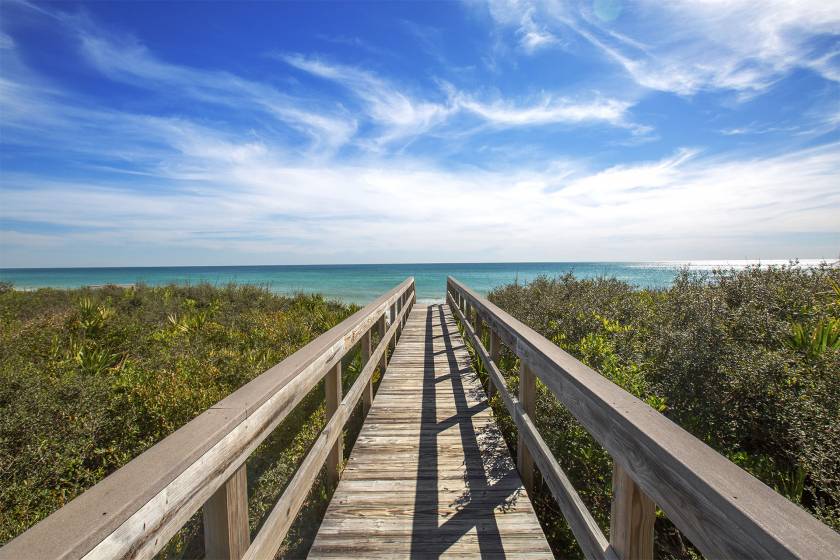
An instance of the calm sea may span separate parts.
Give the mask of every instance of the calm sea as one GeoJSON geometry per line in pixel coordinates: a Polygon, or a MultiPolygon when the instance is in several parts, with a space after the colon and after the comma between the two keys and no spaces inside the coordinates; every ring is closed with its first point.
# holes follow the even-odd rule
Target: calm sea
{"type": "MultiPolygon", "coordinates": [[[[127,285],[143,282],[149,285],[158,285],[171,283],[192,284],[203,282],[220,285],[232,282],[262,285],[278,293],[289,294],[300,292],[320,293],[327,297],[360,304],[365,304],[409,276],[415,276],[418,301],[425,302],[441,301],[444,296],[446,276],[452,275],[478,291],[485,293],[496,287],[515,281],[527,282],[540,275],[555,276],[571,273],[580,278],[614,277],[639,287],[668,288],[679,268],[708,269],[719,267],[743,267],[759,261],[629,262],[596,262],[521,263],[435,264],[322,265],[175,267],[84,268],[32,269],[0,269],[0,281],[12,282],[18,289],[32,289],[44,287],[67,288],[108,284],[127,285]]],[[[762,264],[783,264],[788,261],[762,261],[762,264]]],[[[802,261],[801,265],[816,264],[821,261],[802,261]]]]}

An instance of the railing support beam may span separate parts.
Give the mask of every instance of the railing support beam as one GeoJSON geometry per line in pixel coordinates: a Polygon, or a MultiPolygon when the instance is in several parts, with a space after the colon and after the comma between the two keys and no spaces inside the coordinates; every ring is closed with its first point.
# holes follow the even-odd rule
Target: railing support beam
{"type": "Polygon", "coordinates": [[[205,556],[208,560],[240,560],[250,544],[250,536],[248,518],[247,483],[247,471],[245,463],[210,497],[203,507],[203,513],[205,556]]]}
{"type": "MultiPolygon", "coordinates": [[[[342,372],[341,361],[339,361],[330,369],[325,378],[326,412],[326,421],[328,421],[333,417],[342,401],[343,396],[342,383],[342,372]]],[[[333,487],[339,482],[341,466],[343,459],[343,437],[339,436],[328,456],[326,463],[327,480],[330,487],[333,487]]]]}
{"type": "MultiPolygon", "coordinates": [[[[526,365],[524,361],[520,361],[519,396],[519,401],[523,411],[534,423],[535,421],[536,385],[536,378],[530,367],[526,365]]],[[[533,459],[523,436],[519,433],[517,443],[517,464],[520,476],[526,489],[529,493],[533,492],[534,486],[534,464],[533,459]]]]}
{"type": "Polygon", "coordinates": [[[610,542],[620,560],[648,560],[653,558],[655,512],[656,508],[654,502],[648,497],[628,474],[618,464],[614,464],[612,483],[613,489],[610,524],[610,542]]]}

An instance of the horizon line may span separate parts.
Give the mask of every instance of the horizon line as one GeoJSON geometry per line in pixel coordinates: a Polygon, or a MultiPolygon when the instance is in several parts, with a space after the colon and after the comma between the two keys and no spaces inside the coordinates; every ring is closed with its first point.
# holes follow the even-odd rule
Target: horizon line
{"type": "Polygon", "coordinates": [[[658,263],[667,264],[683,264],[687,265],[698,264],[708,265],[718,263],[725,265],[729,263],[736,264],[760,264],[764,263],[781,264],[795,263],[828,264],[840,263],[840,257],[829,258],[825,257],[802,258],[795,257],[791,258],[766,258],[668,259],[632,260],[589,260],[515,261],[461,261],[439,262],[427,261],[405,262],[338,263],[281,264],[240,264],[224,265],[202,264],[172,265],[142,265],[130,266],[108,265],[86,266],[28,267],[0,267],[0,271],[31,270],[65,270],[98,269],[203,268],[232,268],[247,267],[258,268],[281,267],[318,267],[341,266],[399,266],[422,265],[494,265],[575,264],[654,264],[658,263]]]}

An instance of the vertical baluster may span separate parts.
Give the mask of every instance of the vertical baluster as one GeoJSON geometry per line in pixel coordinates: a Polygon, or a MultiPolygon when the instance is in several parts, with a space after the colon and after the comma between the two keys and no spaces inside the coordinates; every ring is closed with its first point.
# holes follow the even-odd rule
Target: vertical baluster
{"type": "MultiPolygon", "coordinates": [[[[326,416],[327,422],[335,414],[342,400],[342,372],[341,361],[339,360],[334,367],[330,369],[325,378],[326,410],[326,416]]],[[[326,467],[328,483],[330,487],[334,487],[338,482],[340,475],[340,469],[343,458],[343,437],[340,435],[335,444],[330,452],[326,462],[326,467]]]]}
{"type": "MultiPolygon", "coordinates": [[[[362,337],[360,343],[362,368],[368,363],[371,353],[371,332],[369,329],[362,337]]],[[[373,397],[373,391],[372,378],[366,384],[363,393],[363,411],[366,415],[372,405],[373,397]]]]}
{"type": "MultiPolygon", "coordinates": [[[[496,332],[489,328],[489,351],[491,360],[499,367],[498,363],[501,351],[501,342],[496,332]]],[[[491,397],[495,394],[496,388],[491,378],[488,382],[488,392],[487,390],[488,397],[491,397]]]]}
{"type": "Polygon", "coordinates": [[[247,473],[246,466],[244,463],[207,501],[203,507],[203,514],[205,558],[215,560],[239,560],[244,554],[250,543],[248,516],[247,485],[247,473]]]}
{"type": "MultiPolygon", "coordinates": [[[[536,379],[530,367],[526,365],[524,361],[520,361],[519,396],[519,402],[524,412],[533,422],[535,419],[536,383],[536,379]]],[[[521,434],[518,435],[517,454],[517,462],[519,473],[524,485],[528,492],[532,492],[534,483],[534,466],[533,459],[529,451],[521,434]]]]}
{"type": "MultiPolygon", "coordinates": [[[[379,335],[380,335],[380,345],[384,340],[386,329],[386,318],[384,313],[377,322],[379,335]]],[[[383,351],[382,355],[380,359],[380,376],[384,375],[387,366],[388,352],[388,345],[386,344],[383,351]]]]}
{"type": "Polygon", "coordinates": [[[655,504],[616,462],[613,471],[613,497],[611,509],[610,528],[610,542],[619,558],[623,560],[645,560],[653,558],[655,511],[655,504]]]}
{"type": "MultiPolygon", "coordinates": [[[[486,324],[476,311],[476,332],[478,339],[483,346],[484,344],[484,333],[486,329],[486,324]]],[[[487,392],[488,398],[491,394],[490,391],[493,386],[493,382],[489,375],[489,367],[485,367],[487,375],[487,392]]]]}
{"type": "MultiPolygon", "coordinates": [[[[389,324],[393,324],[395,320],[396,316],[396,307],[397,305],[395,301],[390,307],[390,319],[389,324]]],[[[394,351],[396,347],[396,334],[389,340],[389,350],[392,356],[394,351]]]]}

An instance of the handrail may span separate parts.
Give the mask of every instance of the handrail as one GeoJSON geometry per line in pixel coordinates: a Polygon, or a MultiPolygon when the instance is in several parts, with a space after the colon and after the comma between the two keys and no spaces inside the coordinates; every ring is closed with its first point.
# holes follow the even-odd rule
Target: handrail
{"type": "Polygon", "coordinates": [[[413,277],[408,279],[224,399],[0,549],[0,559],[153,558],[194,514],[203,506],[206,555],[212,558],[273,558],[325,461],[332,480],[337,479],[341,460],[340,450],[342,429],[359,400],[364,397],[365,413],[372,399],[371,379],[377,365],[385,366],[388,348],[396,339],[416,298],[413,277]],[[327,379],[328,422],[254,540],[249,546],[245,460],[325,375],[327,379]],[[346,396],[341,398],[341,359],[357,345],[361,344],[364,367],[346,396]],[[377,348],[371,352],[371,332],[376,327],[381,335],[377,348]]]}
{"type": "Polygon", "coordinates": [[[526,486],[532,475],[531,456],[560,507],[587,559],[652,557],[655,503],[707,558],[837,559],[840,548],[840,535],[641,401],[582,363],[451,276],[447,280],[447,298],[519,430],[519,467],[526,486]],[[609,542],[602,533],[534,426],[533,375],[537,376],[553,394],[614,458],[613,503],[609,542]],[[500,341],[521,359],[522,368],[519,399],[509,394],[497,365],[500,341]],[[481,339],[485,328],[490,330],[490,352],[486,349],[481,339]]]}

